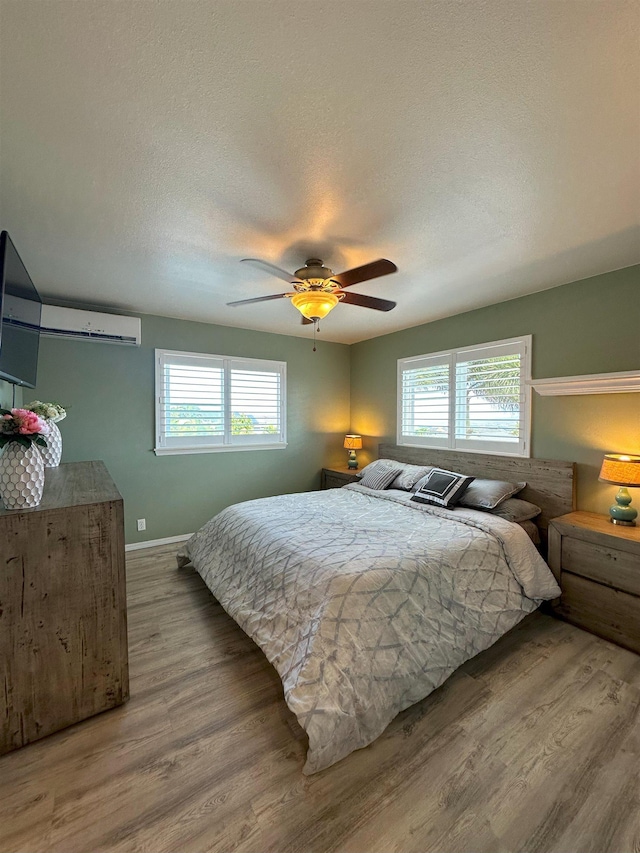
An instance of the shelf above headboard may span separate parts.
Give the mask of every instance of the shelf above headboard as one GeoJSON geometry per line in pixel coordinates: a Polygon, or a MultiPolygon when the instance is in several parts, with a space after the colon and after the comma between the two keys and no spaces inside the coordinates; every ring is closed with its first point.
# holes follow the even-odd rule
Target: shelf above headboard
{"type": "Polygon", "coordinates": [[[601,374],[580,375],[565,377],[529,380],[527,384],[534,388],[536,392],[542,396],[554,396],[596,394],[640,392],[640,370],[601,374]]]}

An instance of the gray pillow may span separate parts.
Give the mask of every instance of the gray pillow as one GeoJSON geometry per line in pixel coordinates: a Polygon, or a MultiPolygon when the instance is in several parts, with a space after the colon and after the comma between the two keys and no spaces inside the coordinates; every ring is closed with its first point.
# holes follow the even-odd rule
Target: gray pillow
{"type": "Polygon", "coordinates": [[[525,531],[535,545],[537,546],[541,544],[541,538],[539,529],[533,520],[526,520],[518,523],[525,531]]]}
{"type": "Polygon", "coordinates": [[[502,502],[521,491],[526,486],[526,482],[515,483],[486,479],[475,479],[464,493],[459,502],[461,506],[483,510],[492,510],[499,506],[502,502]]]}
{"type": "Polygon", "coordinates": [[[473,481],[473,477],[437,468],[433,468],[428,474],[419,481],[417,491],[411,496],[411,501],[436,505],[447,508],[454,506],[468,487],[473,481]]]}
{"type": "Polygon", "coordinates": [[[420,466],[404,463],[401,464],[400,472],[392,483],[391,487],[395,489],[399,489],[407,491],[412,491],[420,479],[432,470],[434,466],[420,466]]]}
{"type": "Polygon", "coordinates": [[[514,498],[508,498],[499,505],[496,509],[491,511],[491,514],[496,516],[513,522],[518,523],[534,518],[542,512],[541,508],[534,504],[522,499],[514,498]]]}
{"type": "Polygon", "coordinates": [[[369,468],[364,474],[360,481],[360,485],[377,490],[382,490],[387,489],[398,474],[398,468],[385,465],[377,465],[369,468]]]}

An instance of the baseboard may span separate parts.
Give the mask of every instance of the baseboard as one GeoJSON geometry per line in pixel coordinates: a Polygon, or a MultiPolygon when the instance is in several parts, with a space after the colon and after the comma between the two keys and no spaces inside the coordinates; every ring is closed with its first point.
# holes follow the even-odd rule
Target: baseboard
{"type": "Polygon", "coordinates": [[[193,534],[191,533],[153,540],[149,540],[125,545],[125,551],[132,551],[150,548],[162,545],[167,545],[188,540],[193,534]]]}

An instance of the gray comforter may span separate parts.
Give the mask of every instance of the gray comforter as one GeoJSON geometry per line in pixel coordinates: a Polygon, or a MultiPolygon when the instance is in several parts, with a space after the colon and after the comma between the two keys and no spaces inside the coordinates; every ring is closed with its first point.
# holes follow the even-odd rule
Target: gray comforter
{"type": "Polygon", "coordinates": [[[304,773],[313,774],[373,741],[398,713],[434,690],[462,663],[488,647],[545,599],[560,595],[553,576],[524,531],[515,524],[475,510],[446,510],[410,502],[408,493],[391,490],[378,493],[355,484],[340,489],[259,499],[228,507],[201,528],[177,555],[181,566],[191,562],[222,606],[260,647],[283,679],[285,700],[309,736],[309,747],[304,773]]]}

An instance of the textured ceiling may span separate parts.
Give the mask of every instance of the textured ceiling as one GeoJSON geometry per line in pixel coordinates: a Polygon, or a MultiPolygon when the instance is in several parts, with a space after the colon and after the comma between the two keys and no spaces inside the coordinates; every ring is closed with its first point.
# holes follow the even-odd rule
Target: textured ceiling
{"type": "Polygon", "coordinates": [[[396,262],[399,273],[354,287],[354,291],[398,300],[398,308],[387,314],[341,305],[321,324],[323,339],[352,342],[639,262],[640,4],[615,0],[561,0],[436,2],[393,0],[105,0],[0,0],[1,50],[0,224],[9,230],[42,294],[53,299],[200,320],[290,334],[312,334],[286,300],[228,309],[225,302],[287,290],[285,283],[237,262],[241,257],[261,257],[293,271],[309,256],[320,256],[335,272],[384,256],[396,262]]]}

